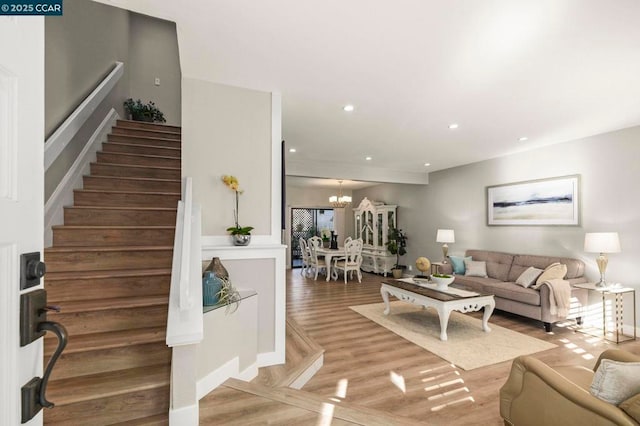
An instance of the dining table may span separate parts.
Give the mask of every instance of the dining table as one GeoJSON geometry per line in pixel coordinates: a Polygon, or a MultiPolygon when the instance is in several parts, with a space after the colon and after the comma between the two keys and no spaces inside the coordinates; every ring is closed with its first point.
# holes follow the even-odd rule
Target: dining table
{"type": "Polygon", "coordinates": [[[331,272],[332,258],[341,257],[346,257],[345,247],[339,247],[336,249],[326,248],[317,248],[316,252],[318,256],[324,256],[326,268],[326,274],[327,276],[326,281],[329,281],[331,276],[331,272]]]}

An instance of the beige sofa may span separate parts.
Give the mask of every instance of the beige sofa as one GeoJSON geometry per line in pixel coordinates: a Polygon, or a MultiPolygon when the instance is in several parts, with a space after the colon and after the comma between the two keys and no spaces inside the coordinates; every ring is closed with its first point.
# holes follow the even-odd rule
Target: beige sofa
{"type": "MultiPolygon", "coordinates": [[[[530,266],[542,269],[557,261],[568,266],[565,279],[572,284],[587,282],[584,276],[584,263],[577,259],[557,257],[515,254],[482,250],[467,250],[465,257],[471,256],[474,261],[486,261],[487,278],[456,275],[455,283],[464,285],[478,291],[495,295],[496,310],[497,309],[542,321],[547,332],[551,331],[553,323],[563,319],[550,313],[549,290],[548,286],[542,286],[538,289],[525,288],[515,283],[516,279],[530,266]]],[[[581,320],[581,307],[587,305],[588,290],[572,287],[572,308],[569,314],[569,318],[575,318],[580,324],[581,320]]],[[[440,268],[440,273],[451,274],[453,269],[449,263],[440,268]]]]}
{"type": "Polygon", "coordinates": [[[528,356],[519,357],[514,360],[508,380],[500,391],[500,413],[505,425],[523,426],[543,425],[547,426],[564,425],[620,425],[637,426],[640,421],[640,394],[631,397],[617,406],[604,401],[592,395],[589,391],[595,372],[603,359],[608,359],[621,362],[640,362],[640,356],[621,350],[606,350],[600,356],[593,370],[580,366],[550,367],[538,359],[528,356]]]}

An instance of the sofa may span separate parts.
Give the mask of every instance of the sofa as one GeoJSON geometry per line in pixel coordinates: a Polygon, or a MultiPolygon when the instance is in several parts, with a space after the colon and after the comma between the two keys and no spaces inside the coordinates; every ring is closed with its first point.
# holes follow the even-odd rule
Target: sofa
{"type": "MultiPolygon", "coordinates": [[[[551,313],[549,297],[550,290],[548,286],[541,286],[537,289],[525,288],[515,283],[519,276],[529,267],[544,269],[553,263],[558,262],[567,266],[567,273],[564,279],[571,283],[571,308],[568,318],[575,318],[580,324],[581,320],[581,307],[586,306],[588,298],[588,290],[573,287],[574,284],[588,282],[584,275],[585,265],[581,260],[570,258],[507,253],[483,250],[467,250],[464,257],[471,257],[473,261],[482,261],[486,262],[487,277],[456,275],[454,283],[463,285],[476,291],[495,295],[496,309],[542,321],[547,332],[552,331],[552,324],[565,319],[551,313]]],[[[452,274],[453,270],[451,263],[446,263],[439,268],[439,273],[452,274]]]]}
{"type": "MultiPolygon", "coordinates": [[[[620,363],[640,363],[640,357],[627,351],[610,349],[601,354],[593,369],[575,365],[567,366],[551,367],[539,360],[530,356],[517,357],[513,362],[508,380],[500,390],[500,413],[505,425],[523,426],[543,425],[547,426],[564,425],[621,425],[636,426],[640,424],[640,392],[634,395],[633,390],[627,395],[620,395],[620,401],[606,401],[612,394],[624,393],[627,389],[620,390],[617,374],[637,382],[637,378],[630,374],[624,375],[623,371],[615,373],[610,365],[607,369],[610,379],[601,375],[598,380],[594,379],[603,360],[610,360],[620,363]]],[[[633,389],[634,383],[627,381],[629,388],[633,389]]]]}

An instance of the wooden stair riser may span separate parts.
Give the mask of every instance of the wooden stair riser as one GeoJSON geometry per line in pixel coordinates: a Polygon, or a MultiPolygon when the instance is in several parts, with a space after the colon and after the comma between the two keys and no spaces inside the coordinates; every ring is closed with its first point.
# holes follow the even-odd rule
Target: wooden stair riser
{"type": "Polygon", "coordinates": [[[144,137],[153,137],[166,139],[179,140],[181,139],[181,134],[166,131],[162,131],[147,129],[126,128],[117,126],[112,128],[112,134],[119,135],[135,136],[144,137]]]}
{"type": "Polygon", "coordinates": [[[83,176],[83,190],[104,190],[125,191],[148,192],[166,192],[181,193],[181,184],[180,180],[176,180],[143,178],[133,178],[104,176],[83,176]]]}
{"type": "Polygon", "coordinates": [[[169,246],[173,244],[174,240],[175,229],[167,229],[161,228],[157,229],[133,228],[113,228],[109,229],[99,228],[72,228],[66,227],[57,227],[53,229],[53,242],[54,246],[116,246],[133,245],[138,246],[142,244],[147,245],[152,245],[169,246]]]}
{"type": "MultiPolygon", "coordinates": [[[[58,360],[49,380],[55,380],[119,370],[154,365],[171,364],[171,350],[163,340],[159,342],[139,345],[134,344],[122,347],[72,353],[63,353],[58,360]]],[[[56,341],[45,341],[45,345],[56,345],[56,341]]],[[[43,365],[48,365],[49,357],[45,357],[43,365]]]]}
{"type": "Polygon", "coordinates": [[[182,144],[180,140],[159,138],[141,137],[109,134],[107,137],[107,142],[115,142],[124,143],[132,145],[140,145],[161,147],[180,148],[182,144]]]}
{"type": "Polygon", "coordinates": [[[141,145],[122,143],[109,142],[109,143],[102,143],[102,152],[119,153],[126,153],[144,155],[148,155],[168,157],[179,158],[181,157],[181,153],[180,149],[168,147],[157,147],[145,145],[141,145]]]}
{"type": "Polygon", "coordinates": [[[128,164],[140,166],[153,166],[162,167],[181,168],[181,160],[174,158],[150,156],[146,156],[134,154],[106,153],[101,152],[97,152],[97,163],[122,164],[128,164]]]}
{"type": "Polygon", "coordinates": [[[54,314],[49,314],[48,318],[53,321],[59,322],[64,325],[71,339],[76,335],[106,332],[110,331],[125,330],[133,328],[156,327],[166,325],[167,315],[167,305],[158,305],[145,307],[103,310],[99,311],[64,313],[64,304],[61,304],[62,312],[54,314]]]}
{"type": "Polygon", "coordinates": [[[181,179],[181,172],[179,168],[170,168],[162,167],[158,168],[130,165],[126,165],[99,163],[91,163],[90,168],[91,174],[95,176],[131,177],[132,178],[138,177],[145,178],[170,179],[181,179]]]}
{"type": "MultiPolygon", "coordinates": [[[[108,425],[118,422],[126,422],[137,418],[167,413],[169,409],[169,386],[163,386],[157,388],[114,396],[65,405],[56,405],[54,410],[44,410],[44,423],[48,425],[83,425],[99,426],[108,425]]],[[[68,391],[73,392],[73,388],[68,391]]]]}
{"type": "Polygon", "coordinates": [[[170,284],[171,278],[170,273],[163,275],[156,275],[125,277],[91,278],[84,279],[52,280],[45,278],[48,302],[55,304],[66,301],[73,300],[88,300],[104,298],[121,298],[138,297],[152,295],[165,295],[169,293],[170,284]]]}
{"type": "Polygon", "coordinates": [[[171,268],[172,264],[172,249],[150,250],[151,249],[128,250],[107,250],[101,251],[85,250],[78,248],[77,250],[63,251],[53,251],[49,249],[45,249],[45,260],[47,264],[47,269],[51,272],[78,271],[93,271],[138,269],[142,267],[147,268],[171,268]]]}
{"type": "Polygon", "coordinates": [[[116,127],[123,128],[147,129],[150,130],[158,130],[176,133],[181,133],[181,127],[179,126],[168,125],[163,123],[153,123],[136,121],[128,120],[117,120],[116,127]]]}
{"type": "Polygon", "coordinates": [[[121,206],[138,207],[176,207],[181,197],[179,193],[144,193],[122,192],[115,192],[105,191],[91,192],[80,190],[74,190],[74,203],[78,206],[104,206],[117,207],[121,206]]]}
{"type": "Polygon", "coordinates": [[[68,225],[94,225],[111,226],[115,225],[128,226],[142,226],[146,225],[159,226],[174,226],[176,222],[176,210],[158,210],[128,209],[124,208],[120,209],[88,208],[79,208],[67,207],[64,211],[64,223],[68,225]]]}

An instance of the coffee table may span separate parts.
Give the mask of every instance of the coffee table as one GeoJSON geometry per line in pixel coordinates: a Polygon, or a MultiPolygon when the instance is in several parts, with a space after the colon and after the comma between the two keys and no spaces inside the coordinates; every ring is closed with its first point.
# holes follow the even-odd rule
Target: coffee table
{"type": "Polygon", "coordinates": [[[450,313],[455,310],[464,313],[476,311],[484,309],[482,324],[482,329],[486,332],[491,331],[488,321],[495,307],[494,295],[484,294],[453,284],[445,291],[436,290],[435,284],[417,283],[410,278],[399,280],[383,280],[380,291],[385,305],[384,315],[388,315],[390,311],[389,298],[390,294],[402,301],[425,307],[435,307],[439,317],[441,330],[440,338],[443,342],[447,340],[447,329],[450,313]]]}

